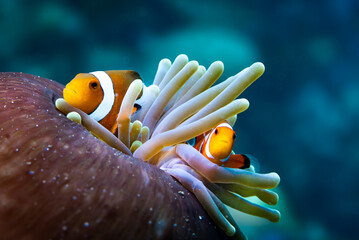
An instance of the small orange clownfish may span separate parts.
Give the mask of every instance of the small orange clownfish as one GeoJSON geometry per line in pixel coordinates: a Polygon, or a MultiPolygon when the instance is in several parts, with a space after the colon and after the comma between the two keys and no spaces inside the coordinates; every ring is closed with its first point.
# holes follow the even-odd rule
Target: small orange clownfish
{"type": "MultiPolygon", "coordinates": [[[[137,72],[129,70],[124,71],[120,70],[114,70],[112,71],[99,71],[88,73],[79,73],[68,83],[63,91],[63,96],[66,102],[75,107],[83,111],[113,133],[115,133],[117,126],[117,119],[122,101],[127,90],[132,82],[136,79],[141,79],[137,72]]],[[[135,108],[139,108],[141,106],[135,106],[135,108]]]]}
{"type": "Polygon", "coordinates": [[[194,148],[198,150],[201,154],[209,160],[218,165],[231,168],[246,168],[250,167],[250,160],[248,156],[241,154],[232,154],[233,147],[236,136],[235,132],[232,128],[227,122],[223,122],[216,126],[216,127],[200,136],[196,137],[195,142],[194,148]]]}

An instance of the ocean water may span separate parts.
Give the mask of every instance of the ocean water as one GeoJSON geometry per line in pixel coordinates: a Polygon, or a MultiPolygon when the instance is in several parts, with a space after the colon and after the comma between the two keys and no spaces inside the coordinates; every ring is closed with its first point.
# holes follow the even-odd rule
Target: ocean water
{"type": "Polygon", "coordinates": [[[357,225],[359,194],[359,80],[357,72],[359,65],[359,2],[354,0],[285,1],[183,0],[120,1],[116,2],[101,0],[75,1],[0,0],[0,71],[26,72],[55,80],[65,84],[78,73],[99,70],[132,69],[138,71],[145,82],[150,83],[153,79],[159,60],[166,58],[174,59],[177,55],[183,53],[207,67],[214,61],[222,60],[226,69],[222,79],[236,73],[256,61],[264,62],[266,69],[264,75],[241,95],[251,102],[250,108],[238,117],[236,128],[237,136],[235,151],[255,155],[260,163],[260,172],[277,171],[281,177],[279,207],[282,214],[281,222],[274,224],[255,218],[240,215],[241,226],[251,239],[358,239],[357,225]]]}

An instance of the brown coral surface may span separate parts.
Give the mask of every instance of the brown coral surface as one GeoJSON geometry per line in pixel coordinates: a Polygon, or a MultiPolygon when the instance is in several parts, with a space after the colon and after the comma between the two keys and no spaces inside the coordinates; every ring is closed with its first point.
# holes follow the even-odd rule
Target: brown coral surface
{"type": "Polygon", "coordinates": [[[0,239],[182,239],[203,239],[228,238],[211,220],[193,195],[167,174],[156,167],[121,153],[91,135],[84,127],[69,120],[54,107],[54,100],[62,95],[63,86],[57,82],[27,74],[17,73],[0,73],[0,239]]]}

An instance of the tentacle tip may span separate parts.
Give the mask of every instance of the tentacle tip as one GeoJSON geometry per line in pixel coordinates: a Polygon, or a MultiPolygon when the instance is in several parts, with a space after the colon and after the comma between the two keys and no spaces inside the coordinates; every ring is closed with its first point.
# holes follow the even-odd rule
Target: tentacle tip
{"type": "Polygon", "coordinates": [[[140,83],[142,88],[142,80],[140,79],[136,79],[132,82],[135,84],[139,84],[140,86],[140,83]]]}
{"type": "Polygon", "coordinates": [[[271,201],[271,205],[276,205],[278,203],[279,199],[279,195],[277,193],[273,193],[274,197],[273,201],[271,201]]]}
{"type": "Polygon", "coordinates": [[[142,122],[138,120],[136,120],[131,124],[141,124],[142,126],[142,122]]]}
{"type": "Polygon", "coordinates": [[[179,55],[178,55],[176,59],[180,59],[180,58],[185,60],[188,61],[188,56],[185,54],[181,54],[179,55]]]}
{"type": "Polygon", "coordinates": [[[247,110],[247,108],[248,108],[250,104],[248,100],[244,98],[242,98],[242,102],[244,106],[245,104],[247,110]]]}
{"type": "Polygon", "coordinates": [[[276,186],[280,183],[280,176],[275,172],[270,173],[272,176],[275,182],[276,186]]]}
{"type": "Polygon", "coordinates": [[[261,74],[265,71],[265,67],[263,63],[261,62],[256,62],[252,64],[251,68],[255,68],[256,71],[261,72],[261,74]]]}
{"type": "Polygon", "coordinates": [[[274,223],[275,223],[279,222],[281,217],[281,213],[277,210],[274,210],[274,214],[272,219],[269,220],[274,223]]]}
{"type": "Polygon", "coordinates": [[[273,206],[277,204],[279,199],[278,195],[276,194],[274,198],[271,200],[267,202],[267,204],[273,206]]]}
{"type": "Polygon", "coordinates": [[[156,85],[151,85],[148,87],[148,91],[149,90],[157,97],[158,97],[160,90],[158,86],[156,85]]]}
{"type": "Polygon", "coordinates": [[[55,104],[56,108],[59,108],[60,105],[66,101],[62,98],[58,98],[57,100],[56,98],[55,104]]]}
{"type": "Polygon", "coordinates": [[[73,121],[74,122],[79,123],[77,124],[82,124],[82,119],[79,113],[72,111],[74,112],[71,112],[67,114],[67,118],[73,121]]]}
{"type": "Polygon", "coordinates": [[[243,98],[235,100],[236,101],[238,105],[240,105],[244,112],[247,108],[248,110],[249,105],[249,101],[247,100],[248,99],[243,98]]]}
{"type": "Polygon", "coordinates": [[[160,65],[164,64],[167,65],[171,65],[171,61],[167,58],[165,58],[161,60],[159,64],[160,65]]]}
{"type": "Polygon", "coordinates": [[[131,153],[134,154],[134,153],[142,144],[142,142],[137,140],[133,142],[130,148],[131,153]]]}
{"type": "Polygon", "coordinates": [[[198,61],[193,60],[189,62],[189,64],[193,65],[193,68],[198,69],[199,65],[198,61]]]}
{"type": "Polygon", "coordinates": [[[233,225],[229,225],[227,229],[225,229],[225,232],[227,236],[233,236],[236,232],[236,230],[234,226],[233,225]]]}
{"type": "Polygon", "coordinates": [[[212,64],[215,66],[220,69],[224,69],[224,65],[222,61],[216,61],[212,64]]]}
{"type": "Polygon", "coordinates": [[[199,70],[204,73],[206,70],[206,68],[202,65],[201,64],[198,68],[198,70],[199,70]]]}

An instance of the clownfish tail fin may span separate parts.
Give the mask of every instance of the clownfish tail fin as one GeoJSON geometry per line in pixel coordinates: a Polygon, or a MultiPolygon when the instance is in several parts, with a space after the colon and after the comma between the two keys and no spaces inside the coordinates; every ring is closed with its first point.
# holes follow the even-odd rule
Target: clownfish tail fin
{"type": "Polygon", "coordinates": [[[232,154],[228,159],[223,165],[224,167],[233,168],[239,168],[244,169],[249,168],[251,164],[251,160],[250,159],[247,155],[241,154],[232,154]]]}
{"type": "Polygon", "coordinates": [[[242,154],[244,160],[243,165],[242,169],[243,168],[246,169],[244,168],[249,168],[251,164],[251,160],[250,160],[249,156],[245,155],[247,154],[242,154]]]}

